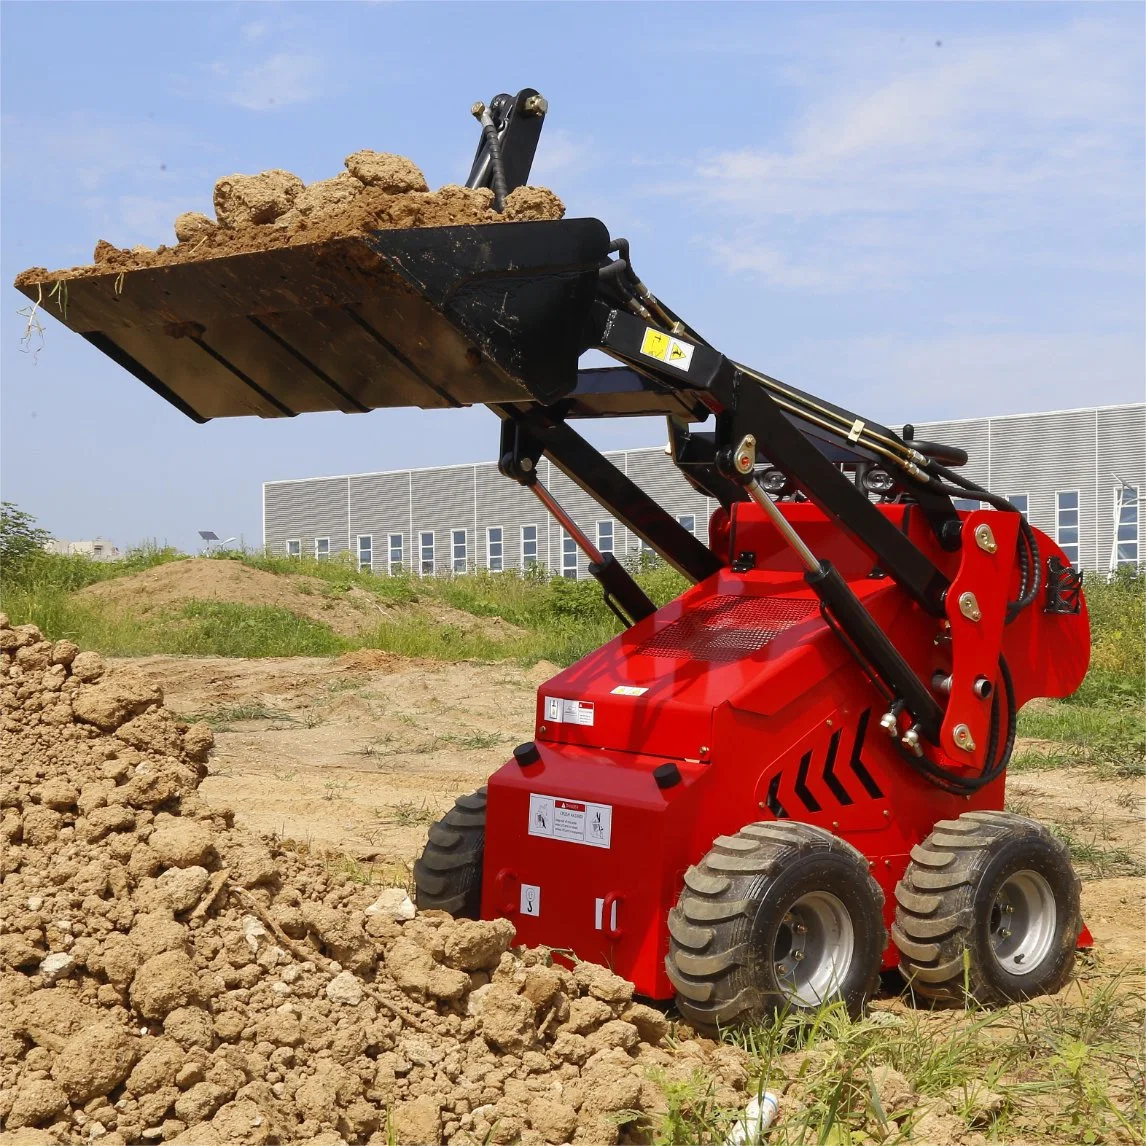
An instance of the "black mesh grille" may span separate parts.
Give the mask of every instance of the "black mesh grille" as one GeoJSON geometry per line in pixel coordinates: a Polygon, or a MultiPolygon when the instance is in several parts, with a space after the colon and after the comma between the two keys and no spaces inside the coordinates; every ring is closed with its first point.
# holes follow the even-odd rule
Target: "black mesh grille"
{"type": "Polygon", "coordinates": [[[799,599],[717,595],[699,605],[647,641],[637,650],[639,654],[721,662],[735,660],[761,649],[779,634],[818,613],[818,601],[799,599]]]}

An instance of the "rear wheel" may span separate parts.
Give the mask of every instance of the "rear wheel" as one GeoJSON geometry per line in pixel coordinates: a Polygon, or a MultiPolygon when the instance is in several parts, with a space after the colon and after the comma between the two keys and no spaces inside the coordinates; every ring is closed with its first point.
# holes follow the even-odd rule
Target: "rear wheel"
{"type": "Polygon", "coordinates": [[[415,897],[418,908],[443,910],[459,918],[478,918],[480,914],[486,811],[486,787],[470,795],[458,797],[453,808],[430,827],[427,844],[414,866],[415,897]]]}
{"type": "Polygon", "coordinates": [[[701,863],[687,870],[681,897],[669,917],[670,950],[665,963],[682,1014],[698,1028],[711,1029],[760,1016],[770,1010],[813,1009],[828,1001],[839,999],[855,1014],[876,988],[887,937],[883,922],[883,894],[869,873],[867,861],[856,849],[824,830],[802,823],[786,821],[751,824],[732,836],[719,837],[701,863]]]}
{"type": "Polygon", "coordinates": [[[925,841],[912,850],[912,860],[896,890],[897,908],[892,937],[901,954],[900,970],[917,994],[940,1003],[963,1004],[967,994],[983,1005],[1002,1004],[1060,990],[1071,974],[1081,925],[1080,884],[1072,868],[1067,847],[1038,822],[1002,811],[967,812],[955,820],[940,821],[925,841]]]}

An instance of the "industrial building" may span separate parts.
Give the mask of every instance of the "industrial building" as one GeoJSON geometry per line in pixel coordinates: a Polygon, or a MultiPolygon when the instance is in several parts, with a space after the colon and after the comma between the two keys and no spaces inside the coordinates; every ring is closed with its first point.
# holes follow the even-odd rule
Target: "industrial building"
{"type": "MultiPolygon", "coordinates": [[[[571,578],[586,575],[586,559],[530,492],[503,477],[493,462],[272,481],[263,484],[263,543],[268,554],[326,558],[349,551],[360,569],[384,575],[406,569],[429,575],[484,569],[495,571],[538,566],[571,578]]],[[[1119,565],[1139,566],[1142,542],[1139,494],[1146,486],[1146,403],[915,424],[916,437],[962,446],[971,458],[964,472],[975,481],[1015,502],[1036,526],[1055,538],[1079,568],[1105,572],[1119,565]]],[[[706,542],[709,517],[717,505],[691,488],[660,447],[608,452],[612,462],[706,542]]],[[[537,474],[602,551],[635,559],[641,543],[545,459],[537,474]]]]}

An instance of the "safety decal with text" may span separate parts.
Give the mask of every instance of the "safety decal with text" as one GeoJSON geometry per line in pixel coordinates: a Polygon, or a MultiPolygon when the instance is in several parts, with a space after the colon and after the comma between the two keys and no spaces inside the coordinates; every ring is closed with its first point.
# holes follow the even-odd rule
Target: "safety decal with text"
{"type": "Polygon", "coordinates": [[[634,697],[638,697],[642,696],[648,692],[648,687],[644,687],[623,685],[618,685],[611,690],[611,695],[616,695],[634,697]]]}
{"type": "Polygon", "coordinates": [[[611,848],[612,806],[532,793],[530,798],[528,834],[604,848],[611,848]]]}
{"type": "Polygon", "coordinates": [[[645,330],[640,353],[670,365],[684,372],[688,372],[695,346],[650,327],[645,330]]]}
{"type": "Polygon", "coordinates": [[[594,718],[595,712],[594,703],[546,696],[545,701],[545,721],[552,723],[563,723],[590,726],[594,725],[594,718]]]}

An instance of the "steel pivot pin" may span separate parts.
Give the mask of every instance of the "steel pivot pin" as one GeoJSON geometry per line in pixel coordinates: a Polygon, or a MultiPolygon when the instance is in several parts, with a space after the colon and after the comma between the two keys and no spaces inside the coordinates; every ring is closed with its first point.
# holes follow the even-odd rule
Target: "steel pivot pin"
{"type": "Polygon", "coordinates": [[[960,611],[964,617],[973,622],[978,622],[981,618],[981,612],[975,595],[972,592],[968,591],[961,594],[958,602],[960,611]]]}
{"type": "Polygon", "coordinates": [[[992,531],[989,525],[985,523],[981,523],[976,528],[974,532],[975,541],[980,549],[990,554],[994,554],[997,550],[998,546],[992,531]]]}

